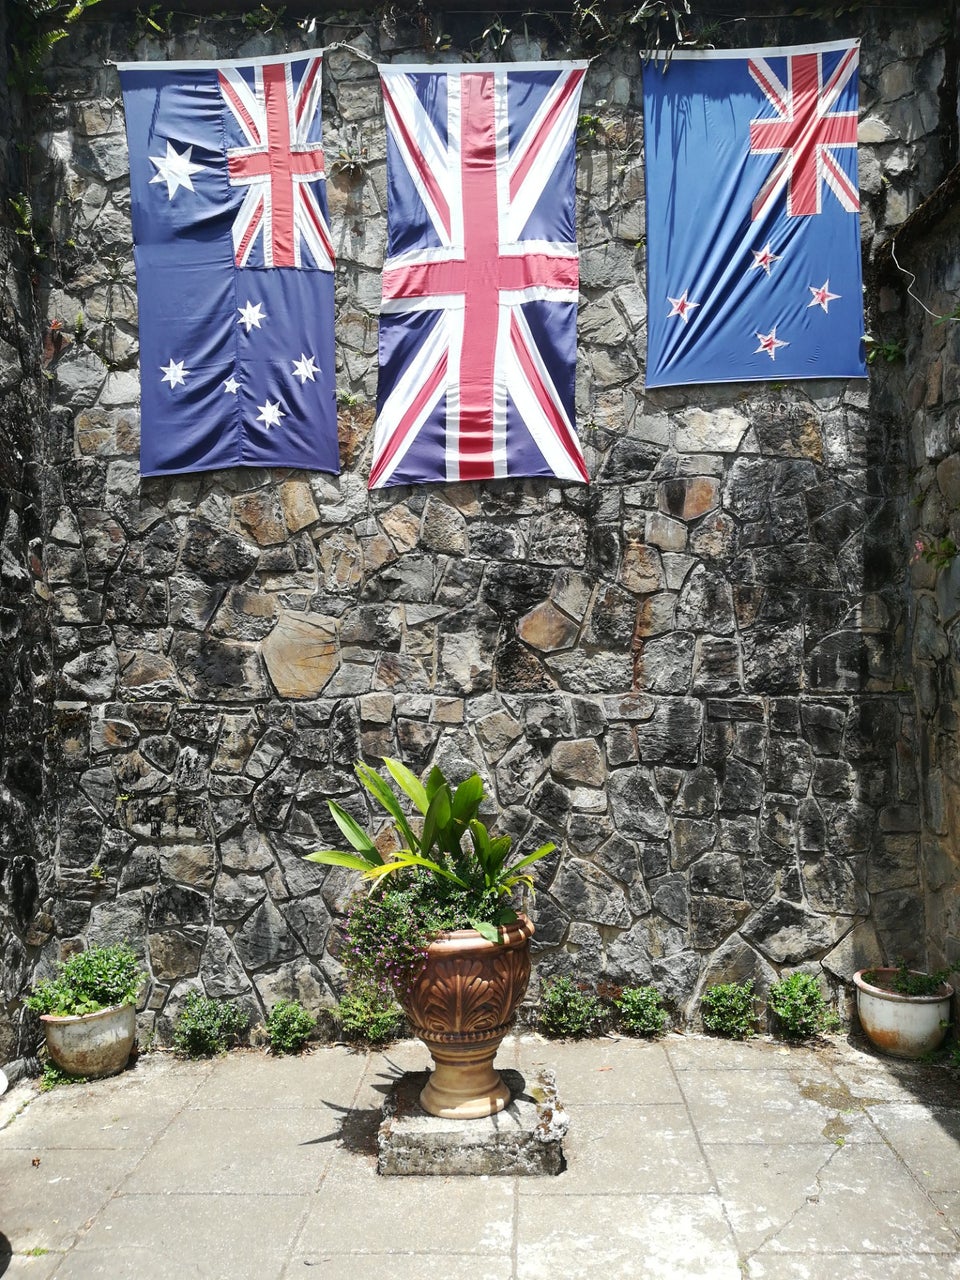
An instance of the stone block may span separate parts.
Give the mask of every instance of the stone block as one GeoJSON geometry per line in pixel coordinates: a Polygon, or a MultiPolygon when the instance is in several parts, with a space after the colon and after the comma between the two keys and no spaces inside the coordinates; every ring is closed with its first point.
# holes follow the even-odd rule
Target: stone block
{"type": "Polygon", "coordinates": [[[378,1172],[383,1175],[555,1176],[566,1167],[561,1146],[570,1121],[558,1097],[552,1072],[542,1071],[528,1082],[518,1071],[506,1070],[500,1074],[513,1093],[511,1105],[495,1116],[469,1120],[445,1119],[427,1114],[418,1103],[419,1095],[427,1079],[427,1072],[405,1072],[395,1083],[383,1104],[383,1119],[378,1132],[378,1172]]]}

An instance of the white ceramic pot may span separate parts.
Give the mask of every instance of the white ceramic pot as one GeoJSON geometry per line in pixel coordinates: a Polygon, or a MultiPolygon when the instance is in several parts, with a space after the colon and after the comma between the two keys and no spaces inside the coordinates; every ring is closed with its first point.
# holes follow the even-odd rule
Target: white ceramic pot
{"type": "Polygon", "coordinates": [[[898,972],[895,968],[876,967],[856,972],[853,979],[857,992],[857,1011],[862,1028],[875,1047],[893,1056],[914,1059],[919,1058],[939,1048],[945,1037],[950,1018],[950,1005],[954,988],[944,982],[939,991],[929,996],[904,995],[867,982],[863,975],[868,973],[891,978],[898,972]]]}
{"type": "Polygon", "coordinates": [[[42,1015],[40,1020],[43,1027],[48,1051],[55,1064],[68,1074],[93,1078],[112,1075],[122,1070],[128,1061],[136,1033],[136,1010],[134,1005],[123,1004],[81,1016],[42,1015]]]}

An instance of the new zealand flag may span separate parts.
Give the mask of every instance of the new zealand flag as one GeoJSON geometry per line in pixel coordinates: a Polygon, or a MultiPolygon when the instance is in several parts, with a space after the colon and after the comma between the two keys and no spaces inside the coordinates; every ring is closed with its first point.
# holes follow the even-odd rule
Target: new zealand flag
{"type": "Polygon", "coordinates": [[[644,72],[644,134],[647,187],[648,387],[710,382],[865,376],[857,160],[858,42],[775,49],[676,53],[665,70],[654,61],[644,72]]]}
{"type": "Polygon", "coordinates": [[[333,254],[327,218],[320,116],[321,54],[313,52],[241,62],[124,64],[119,68],[126,116],[139,306],[141,399],[141,472],[146,475],[173,474],[233,466],[290,467],[338,472],[333,323],[333,254]]]}

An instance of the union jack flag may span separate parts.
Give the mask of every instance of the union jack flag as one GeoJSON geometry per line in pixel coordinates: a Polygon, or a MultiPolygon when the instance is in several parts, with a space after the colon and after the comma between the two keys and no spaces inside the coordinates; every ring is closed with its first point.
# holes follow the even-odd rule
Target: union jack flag
{"type": "Polygon", "coordinates": [[[335,472],[339,469],[334,372],[332,244],[327,222],[320,112],[321,54],[313,51],[284,57],[241,61],[124,64],[120,68],[127,128],[138,297],[141,399],[141,472],[148,476],[236,466],[307,468],[335,472]]]}
{"type": "Polygon", "coordinates": [[[575,130],[586,63],[381,68],[388,146],[388,244],[380,327],[380,380],[370,488],[431,481],[483,480],[514,476],[547,476],[584,481],[589,479],[573,423],[578,279],[574,197],[575,130]]]}
{"type": "Polygon", "coordinates": [[[707,382],[865,376],[856,145],[858,42],[839,43],[778,49],[678,52],[665,71],[655,64],[644,75],[645,157],[647,179],[648,387],[707,382]]]}

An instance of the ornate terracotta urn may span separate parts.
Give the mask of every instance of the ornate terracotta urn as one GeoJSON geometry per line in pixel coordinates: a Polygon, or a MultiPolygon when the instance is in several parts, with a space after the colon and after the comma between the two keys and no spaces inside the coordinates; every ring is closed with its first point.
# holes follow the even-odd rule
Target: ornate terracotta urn
{"type": "Polygon", "coordinates": [[[531,968],[529,945],[535,926],[522,914],[515,923],[502,926],[500,944],[488,941],[472,928],[440,934],[429,946],[426,964],[401,1003],[416,1034],[430,1050],[435,1066],[419,1098],[424,1109],[435,1116],[467,1119],[493,1115],[509,1105],[511,1093],[493,1066],[495,1055],[513,1020],[528,985],[531,968]]]}

